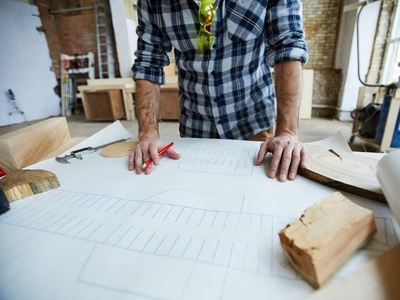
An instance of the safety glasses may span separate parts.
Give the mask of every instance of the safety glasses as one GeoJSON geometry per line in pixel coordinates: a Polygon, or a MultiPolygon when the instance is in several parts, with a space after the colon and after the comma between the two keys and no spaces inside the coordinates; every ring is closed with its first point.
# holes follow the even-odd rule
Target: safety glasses
{"type": "Polygon", "coordinates": [[[210,50],[213,44],[214,38],[211,32],[209,27],[211,26],[215,19],[215,5],[214,0],[201,0],[199,11],[199,15],[200,29],[197,37],[197,41],[198,47],[200,51],[206,51],[210,50]]]}

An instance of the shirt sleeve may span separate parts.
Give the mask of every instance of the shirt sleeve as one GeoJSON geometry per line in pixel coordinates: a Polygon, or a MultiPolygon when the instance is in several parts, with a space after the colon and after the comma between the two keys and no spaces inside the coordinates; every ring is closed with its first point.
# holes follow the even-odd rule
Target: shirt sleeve
{"type": "Polygon", "coordinates": [[[136,31],[138,37],[137,44],[137,49],[135,53],[136,58],[132,67],[133,76],[133,80],[142,79],[161,84],[165,84],[165,75],[163,69],[164,66],[169,65],[170,62],[167,53],[172,50],[171,44],[167,43],[163,34],[157,25],[156,20],[157,13],[152,13],[158,9],[152,5],[149,0],[143,0],[138,2],[137,10],[138,16],[138,24],[136,31]]]}
{"type": "Polygon", "coordinates": [[[308,52],[305,40],[305,36],[302,24],[302,5],[300,0],[274,0],[269,1],[266,18],[265,30],[267,45],[266,51],[268,64],[272,67],[278,63],[287,60],[298,60],[302,62],[302,66],[306,64],[308,60],[308,52]]]}

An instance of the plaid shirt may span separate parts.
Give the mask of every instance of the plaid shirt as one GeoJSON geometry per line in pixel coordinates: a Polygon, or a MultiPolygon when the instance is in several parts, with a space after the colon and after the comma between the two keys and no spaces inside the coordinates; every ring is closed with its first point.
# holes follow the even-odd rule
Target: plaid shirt
{"type": "Polygon", "coordinates": [[[198,50],[197,37],[200,27],[198,16],[200,0],[138,0],[138,45],[135,62],[132,68],[134,79],[142,79],[161,84],[165,82],[163,67],[169,64],[168,52],[174,50],[178,72],[179,95],[181,108],[180,129],[181,135],[187,137],[240,139],[248,139],[256,134],[273,126],[276,120],[274,104],[275,96],[270,68],[277,63],[287,60],[300,60],[304,65],[308,58],[302,25],[300,0],[216,0],[216,18],[210,28],[215,39],[211,51],[202,52],[198,50]]]}

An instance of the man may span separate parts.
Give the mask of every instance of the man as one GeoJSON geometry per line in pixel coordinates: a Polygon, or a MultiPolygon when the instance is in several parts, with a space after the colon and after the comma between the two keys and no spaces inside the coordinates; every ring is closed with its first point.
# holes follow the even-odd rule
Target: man
{"type": "MultiPolygon", "coordinates": [[[[299,166],[305,167],[306,161],[304,145],[298,140],[298,112],[301,100],[302,82],[302,65],[306,63],[308,58],[302,25],[300,0],[214,0],[138,0],[138,48],[135,54],[137,58],[132,68],[134,78],[136,85],[136,106],[139,125],[139,144],[132,150],[129,160],[129,169],[139,173],[151,174],[152,165],[142,171],[142,165],[147,159],[152,158],[155,166],[159,164],[158,152],[166,145],[160,140],[157,123],[158,105],[160,97],[160,84],[164,84],[163,66],[169,64],[167,53],[174,49],[178,74],[179,95],[181,104],[180,131],[182,137],[263,140],[255,164],[260,165],[269,151],[273,153],[268,176],[274,179],[277,175],[280,181],[294,180],[299,166]],[[275,95],[270,67],[274,67],[277,104],[277,114],[275,114],[275,95]],[[272,130],[276,121],[275,136],[272,130]]],[[[179,159],[180,155],[171,149],[165,154],[174,159],[179,159]]]]}

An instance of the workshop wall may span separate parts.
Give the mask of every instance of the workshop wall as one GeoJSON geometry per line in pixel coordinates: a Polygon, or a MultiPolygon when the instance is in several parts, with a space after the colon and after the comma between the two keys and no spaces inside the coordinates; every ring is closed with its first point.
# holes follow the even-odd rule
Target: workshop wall
{"type": "Polygon", "coordinates": [[[17,1],[0,0],[0,71],[0,126],[3,126],[60,115],[60,100],[54,91],[57,84],[55,76],[51,69],[51,61],[49,55],[49,50],[45,35],[41,30],[42,26],[37,7],[29,4],[17,1]],[[8,91],[10,88],[15,99],[10,99],[8,91]]]}
{"type": "MultiPolygon", "coordinates": [[[[54,70],[58,79],[60,75],[60,54],[66,54],[71,56],[79,54],[86,54],[91,51],[95,56],[96,72],[96,77],[98,77],[97,58],[97,49],[96,28],[95,13],[94,8],[75,12],[55,13],[50,13],[53,11],[77,8],[93,7],[95,1],[91,0],[69,1],[35,0],[39,9],[40,15],[49,45],[54,70]]],[[[117,54],[114,58],[115,64],[115,71],[116,77],[120,77],[117,54]]],[[[114,50],[116,48],[114,43],[114,50]]]]}
{"type": "Polygon", "coordinates": [[[320,1],[310,0],[303,0],[303,21],[307,44],[309,51],[309,61],[305,68],[314,70],[313,101],[313,106],[319,106],[319,108],[313,108],[313,116],[333,117],[335,113],[335,108],[338,103],[338,97],[341,86],[341,70],[334,69],[335,56],[339,23],[340,9],[342,2],[341,0],[324,0],[320,1]]]}
{"type": "MultiPolygon", "coordinates": [[[[344,0],[323,0],[319,1],[303,0],[303,13],[304,27],[310,56],[309,61],[305,68],[314,70],[313,100],[313,116],[334,117],[335,113],[340,101],[343,76],[341,69],[335,69],[335,58],[337,46],[341,8],[344,0]]],[[[36,0],[48,41],[54,69],[57,77],[59,77],[59,56],[61,52],[70,55],[91,51],[97,56],[96,36],[94,10],[87,10],[76,13],[50,14],[48,10],[55,9],[49,5],[66,2],[71,3],[78,3],[80,7],[93,6],[93,0],[68,1],[36,0]]],[[[116,54],[116,74],[120,74],[118,60],[116,54]]],[[[118,49],[122,47],[115,47],[126,59],[125,54],[118,49]]],[[[122,70],[124,77],[128,71],[122,70]]]]}

